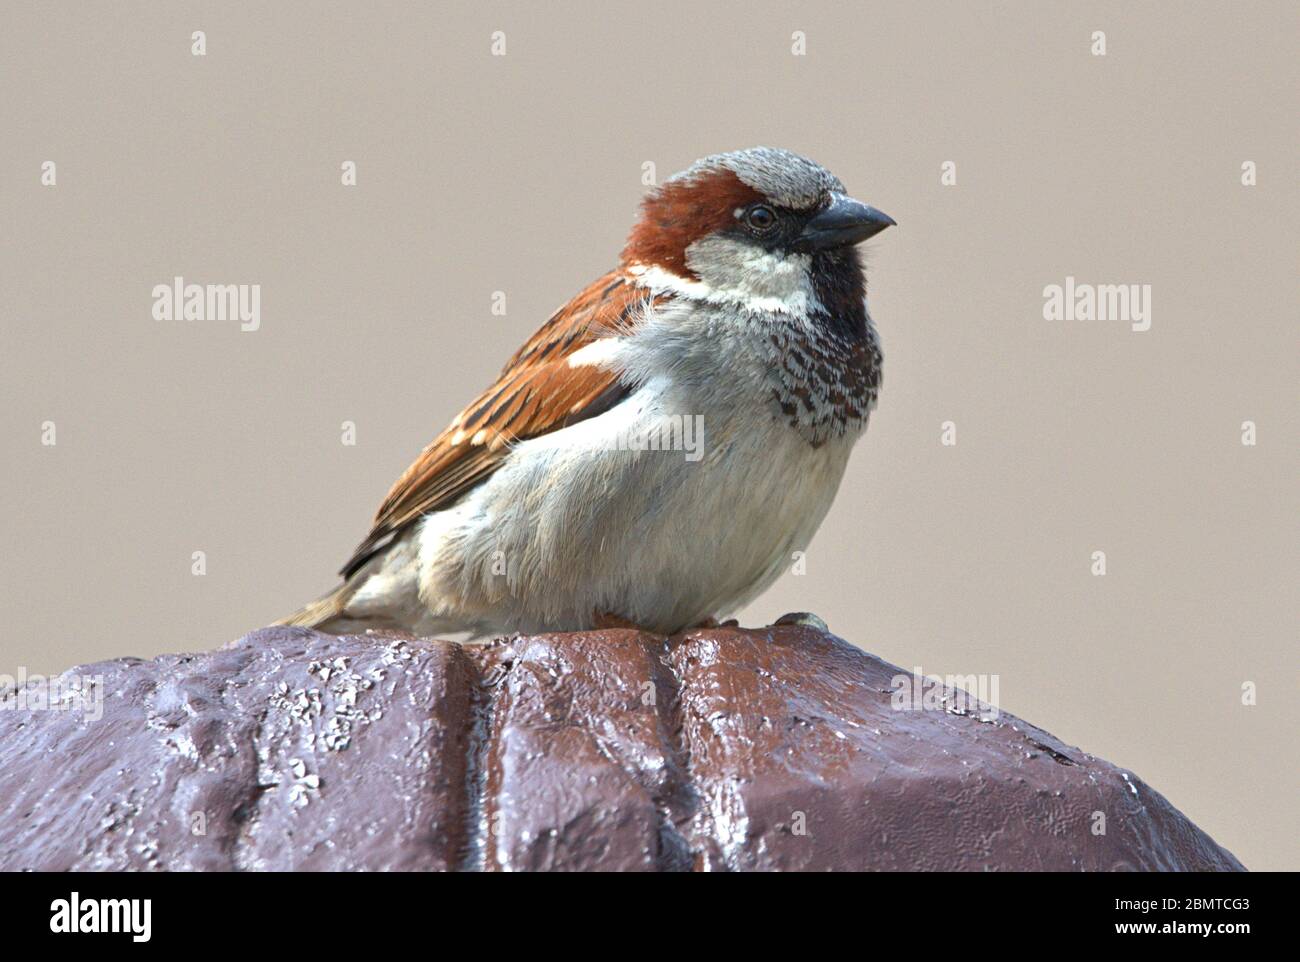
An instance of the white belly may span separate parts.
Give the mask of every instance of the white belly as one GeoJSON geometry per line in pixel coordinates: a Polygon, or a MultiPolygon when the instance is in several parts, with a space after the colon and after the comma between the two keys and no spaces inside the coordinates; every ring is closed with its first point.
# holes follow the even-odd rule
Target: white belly
{"type": "Polygon", "coordinates": [[[666,633],[734,611],[767,587],[807,544],[833,501],[855,437],[835,439],[815,448],[764,407],[724,405],[725,415],[703,411],[697,461],[681,450],[625,450],[647,435],[667,436],[668,414],[689,415],[700,400],[668,397],[654,381],[611,411],[558,432],[520,443],[502,468],[452,508],[428,516],[418,530],[419,592],[431,615],[426,630],[469,630],[479,634],[589,628],[596,612],[612,614],[666,633]]]}

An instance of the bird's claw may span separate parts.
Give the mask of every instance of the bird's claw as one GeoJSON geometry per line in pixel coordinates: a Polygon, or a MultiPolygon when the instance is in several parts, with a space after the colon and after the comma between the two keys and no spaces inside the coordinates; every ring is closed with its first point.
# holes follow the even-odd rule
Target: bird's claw
{"type": "Polygon", "coordinates": [[[777,626],[790,625],[799,625],[814,628],[823,632],[829,633],[829,628],[825,621],[816,614],[809,612],[793,612],[782,615],[773,624],[777,626]]]}

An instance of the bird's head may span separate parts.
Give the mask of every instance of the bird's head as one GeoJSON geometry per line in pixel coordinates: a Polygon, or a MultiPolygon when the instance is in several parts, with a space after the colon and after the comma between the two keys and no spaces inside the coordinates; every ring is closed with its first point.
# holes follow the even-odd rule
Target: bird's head
{"type": "Polygon", "coordinates": [[[859,310],[865,287],[856,245],[896,222],[882,212],[847,195],[841,181],[820,165],[786,150],[760,147],[707,157],[667,180],[644,199],[640,218],[629,235],[622,262],[645,286],[683,297],[733,305],[743,310],[811,314],[859,310]]]}

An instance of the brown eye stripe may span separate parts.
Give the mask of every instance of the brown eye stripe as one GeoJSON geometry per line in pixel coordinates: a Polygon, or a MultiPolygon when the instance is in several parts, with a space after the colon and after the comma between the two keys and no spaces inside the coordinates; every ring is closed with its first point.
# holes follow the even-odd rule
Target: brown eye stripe
{"type": "Polygon", "coordinates": [[[744,183],[730,170],[722,169],[708,172],[691,181],[668,182],[643,200],[641,218],[630,234],[623,255],[624,263],[659,267],[680,277],[698,279],[686,264],[686,248],[695,241],[711,233],[735,225],[735,210],[746,208],[763,198],[759,192],[744,183]]]}

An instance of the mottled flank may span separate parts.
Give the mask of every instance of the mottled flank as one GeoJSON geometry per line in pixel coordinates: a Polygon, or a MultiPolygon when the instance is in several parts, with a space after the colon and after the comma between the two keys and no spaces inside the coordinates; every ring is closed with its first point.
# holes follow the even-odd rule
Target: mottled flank
{"type": "Polygon", "coordinates": [[[1140,779],[1010,715],[990,716],[980,704],[959,705],[948,688],[929,710],[897,710],[890,702],[896,668],[811,626],[790,624],[764,629],[710,628],[669,638],[624,629],[516,638],[478,647],[397,635],[334,637],[294,627],[257,631],[224,650],[144,661],[125,658],[79,669],[104,678],[103,718],[23,709],[0,710],[0,871],[243,870],[314,871],[501,871],[1043,870],[1235,871],[1243,866],[1140,779]]]}

